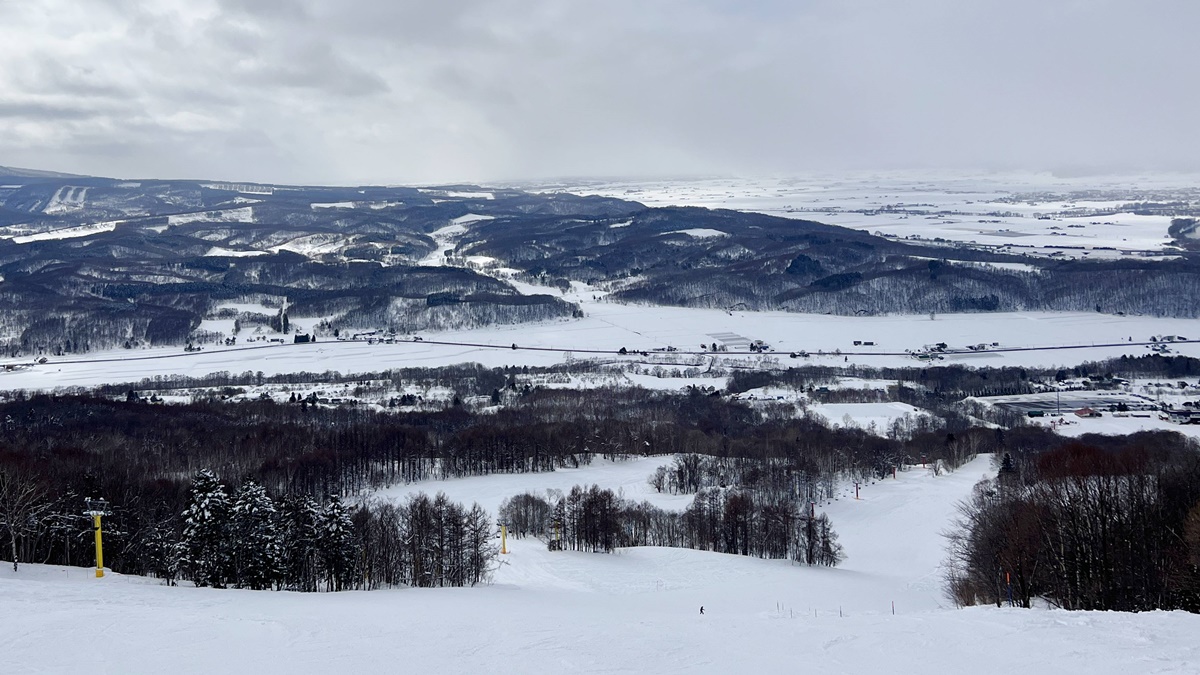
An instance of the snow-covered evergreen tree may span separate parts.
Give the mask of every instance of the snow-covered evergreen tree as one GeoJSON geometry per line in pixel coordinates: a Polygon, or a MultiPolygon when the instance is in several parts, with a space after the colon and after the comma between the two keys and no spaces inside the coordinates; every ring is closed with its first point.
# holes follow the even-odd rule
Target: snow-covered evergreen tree
{"type": "Polygon", "coordinates": [[[261,590],[270,588],[280,580],[282,575],[283,548],[276,524],[276,509],[265,488],[250,480],[238,492],[232,510],[232,552],[233,570],[238,587],[261,590]]]}
{"type": "Polygon", "coordinates": [[[183,514],[184,524],[183,534],[184,566],[191,579],[199,586],[224,587],[229,580],[230,564],[230,504],[226,488],[212,471],[206,469],[197,473],[193,480],[189,503],[183,514]]]}
{"type": "Polygon", "coordinates": [[[280,527],[283,543],[284,565],[284,583],[287,588],[308,592],[316,591],[321,572],[320,567],[319,544],[321,537],[321,512],[316,502],[306,495],[291,495],[283,498],[280,510],[280,527]]]}
{"type": "Polygon", "coordinates": [[[145,535],[144,546],[148,572],[164,580],[167,585],[173,585],[178,577],[186,555],[185,547],[178,539],[174,529],[169,522],[162,522],[151,525],[145,535]]]}
{"type": "Polygon", "coordinates": [[[353,583],[357,556],[357,548],[354,532],[354,525],[345,507],[336,496],[332,495],[320,513],[318,549],[322,576],[328,591],[339,591],[349,587],[353,583]]]}
{"type": "Polygon", "coordinates": [[[827,515],[823,513],[817,517],[817,524],[816,531],[819,539],[817,549],[816,564],[828,566],[835,566],[844,560],[844,549],[837,540],[838,538],[827,515]]]}

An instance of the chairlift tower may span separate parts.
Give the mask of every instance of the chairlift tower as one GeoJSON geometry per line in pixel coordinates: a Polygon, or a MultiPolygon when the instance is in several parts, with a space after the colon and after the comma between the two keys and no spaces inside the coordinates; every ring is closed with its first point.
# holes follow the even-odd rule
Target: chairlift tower
{"type": "Polygon", "coordinates": [[[88,498],[85,500],[86,508],[83,514],[93,517],[96,560],[96,570],[95,574],[96,578],[100,578],[104,577],[103,564],[103,552],[101,518],[105,515],[109,515],[107,500],[100,498],[88,498]]]}

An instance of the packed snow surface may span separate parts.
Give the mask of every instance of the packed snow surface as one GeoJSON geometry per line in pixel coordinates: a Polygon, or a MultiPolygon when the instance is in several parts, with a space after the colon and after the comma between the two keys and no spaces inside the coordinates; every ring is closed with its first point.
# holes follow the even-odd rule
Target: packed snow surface
{"type": "MultiPolygon", "coordinates": [[[[25,565],[15,575],[9,566],[0,567],[0,642],[7,674],[62,673],[162,674],[252,673],[256,675],[379,672],[478,673],[482,672],[691,673],[817,672],[822,673],[1086,673],[1099,675],[1155,672],[1192,673],[1200,669],[1199,616],[1178,612],[1121,613],[950,607],[940,593],[943,532],[953,516],[953,506],[987,470],[988,458],[980,458],[956,473],[935,477],[917,468],[865,487],[856,502],[850,489],[827,507],[849,556],[841,568],[830,569],[681,549],[627,549],[612,555],[547,551],[537,540],[513,540],[491,586],[459,589],[407,589],[329,594],[307,594],[163,587],[152,580],[111,574],[97,581],[87,569],[25,565]]],[[[420,484],[417,488],[487,501],[542,485],[540,473],[420,484]]],[[[606,462],[570,473],[570,481],[618,487],[647,472],[657,460],[639,460],[626,467],[606,462]]]]}

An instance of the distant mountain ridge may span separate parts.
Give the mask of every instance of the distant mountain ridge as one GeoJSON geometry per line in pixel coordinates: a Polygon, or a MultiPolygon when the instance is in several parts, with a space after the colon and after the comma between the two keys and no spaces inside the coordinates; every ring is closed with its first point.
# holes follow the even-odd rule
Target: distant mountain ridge
{"type": "Polygon", "coordinates": [[[0,166],[0,179],[13,177],[20,178],[69,178],[84,177],[79,175],[51,171],[13,167],[4,166],[0,166]]]}
{"type": "Polygon", "coordinates": [[[0,355],[72,353],[127,345],[204,343],[304,328],[322,335],[375,331],[399,333],[572,318],[582,309],[556,296],[580,282],[618,302],[749,310],[777,310],[851,315],[1038,310],[1122,312],[1185,317],[1200,316],[1200,262],[1186,254],[1175,260],[1055,261],[889,238],[821,223],[727,210],[672,207],[652,208],[627,200],[462,185],[419,187],[323,187],[190,181],[43,176],[0,184],[0,355]]]}

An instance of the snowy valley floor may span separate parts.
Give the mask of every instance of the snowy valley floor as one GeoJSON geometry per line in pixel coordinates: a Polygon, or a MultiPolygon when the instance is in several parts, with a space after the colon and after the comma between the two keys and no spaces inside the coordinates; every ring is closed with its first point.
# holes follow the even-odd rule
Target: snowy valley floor
{"type": "MultiPolygon", "coordinates": [[[[49,673],[319,673],[382,672],[475,673],[479,672],[732,673],[761,672],[932,673],[1190,673],[1200,671],[1200,616],[1162,612],[1135,614],[982,608],[954,609],[942,595],[939,565],[943,557],[943,532],[953,517],[953,506],[989,468],[984,456],[956,473],[934,477],[918,468],[863,488],[861,501],[851,491],[826,506],[849,556],[843,567],[823,569],[681,549],[628,549],[614,555],[547,552],[537,541],[515,541],[491,586],[465,589],[415,589],[329,594],[303,594],[163,587],[153,580],[114,575],[95,581],[86,569],[26,565],[14,576],[9,565],[0,572],[0,652],[4,674],[49,673]]],[[[498,500],[521,491],[593,482],[679,509],[686,499],[651,495],[643,479],[663,458],[623,463],[599,462],[588,468],[551,474],[497,476],[409,486],[389,493],[443,489],[454,499],[475,499],[493,511],[498,500]]]]}
{"type": "Polygon", "coordinates": [[[596,359],[605,364],[627,365],[646,360],[636,354],[617,356],[622,346],[632,351],[646,350],[658,364],[706,368],[712,358],[733,359],[742,367],[780,368],[795,365],[894,367],[919,367],[923,364],[905,352],[943,341],[958,350],[936,363],[974,367],[1066,367],[1093,360],[1152,354],[1148,341],[1154,335],[1181,335],[1193,339],[1170,344],[1171,353],[1200,358],[1200,320],[1045,312],[936,315],[935,319],[908,315],[857,317],[627,305],[591,301],[580,294],[566,296],[586,308],[586,318],[440,332],[424,332],[422,342],[408,336],[393,344],[325,340],[308,344],[243,343],[235,347],[207,346],[204,351],[187,353],[179,347],[103,351],[48,359],[46,364],[31,365],[31,357],[0,359],[0,390],[52,390],[65,387],[90,387],[171,375],[198,377],[221,371],[237,374],[255,370],[268,376],[302,371],[360,373],[407,367],[434,367],[473,362],[490,368],[513,365],[548,366],[576,359],[596,359]],[[766,354],[688,356],[654,351],[670,346],[683,350],[700,350],[702,344],[729,343],[732,351],[747,350],[752,339],[765,340],[776,351],[766,354]],[[995,342],[1000,347],[968,352],[966,346],[995,342]],[[807,351],[808,357],[791,359],[789,353],[807,351]],[[854,341],[874,343],[855,347],[854,341]]]}

